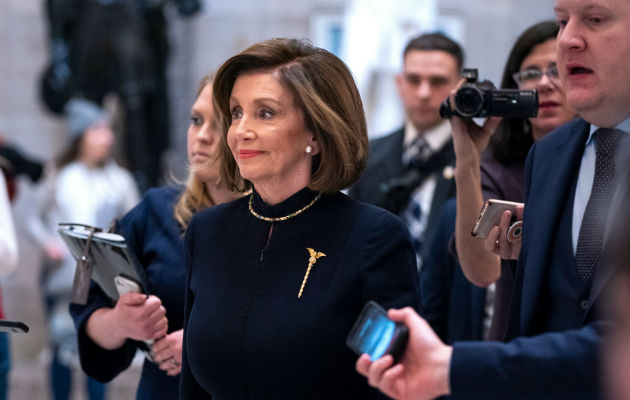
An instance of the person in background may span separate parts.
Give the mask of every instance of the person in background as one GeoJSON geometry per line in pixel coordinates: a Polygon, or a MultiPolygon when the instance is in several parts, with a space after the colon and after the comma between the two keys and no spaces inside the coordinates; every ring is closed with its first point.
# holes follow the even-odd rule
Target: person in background
{"type": "Polygon", "coordinates": [[[9,193],[7,186],[7,176],[10,165],[8,161],[0,155],[0,261],[0,277],[5,277],[13,273],[17,265],[18,253],[17,242],[10,202],[9,193]]]}
{"type": "Polygon", "coordinates": [[[213,87],[213,101],[221,122],[221,180],[239,192],[253,191],[246,197],[196,213],[185,234],[187,278],[184,318],[184,345],[179,399],[217,399],[374,398],[379,395],[353,371],[354,353],[345,345],[345,339],[365,303],[371,299],[389,308],[396,303],[418,308],[417,275],[414,254],[406,230],[398,218],[383,209],[355,201],[339,191],[351,185],[362,172],[368,153],[367,128],[361,100],[350,71],[340,59],[327,51],[295,39],[273,39],[255,44],[226,61],[218,70],[213,87]]]}
{"type": "MultiPolygon", "coordinates": [[[[440,263],[428,263],[427,268],[420,273],[420,282],[423,316],[438,332],[432,318],[448,313],[447,307],[467,307],[466,302],[453,303],[445,299],[450,295],[459,296],[455,291],[470,292],[475,303],[482,304],[485,309],[482,328],[478,331],[482,335],[468,338],[463,333],[457,334],[457,340],[502,340],[506,331],[513,280],[513,268],[515,263],[507,261],[500,262],[499,256],[485,249],[483,240],[473,237],[470,233],[484,201],[490,199],[524,202],[523,179],[525,158],[532,144],[553,130],[576,116],[575,110],[569,106],[559,80],[556,62],[556,38],[559,25],[554,21],[545,21],[533,25],[523,32],[514,44],[505,66],[501,87],[505,89],[535,89],[538,93],[539,109],[537,117],[528,119],[509,117],[501,119],[489,119],[484,127],[479,126],[471,119],[452,118],[451,122],[456,158],[455,176],[457,195],[455,241],[457,249],[454,260],[449,260],[450,268],[440,263]],[[476,298],[481,290],[469,286],[460,271],[452,271],[459,267],[458,260],[465,275],[475,286],[488,287],[485,301],[481,302],[476,298]]],[[[432,251],[438,257],[451,251],[450,239],[435,244],[438,248],[432,251]]],[[[452,328],[464,320],[460,312],[447,318],[453,322],[452,328]]],[[[439,335],[443,340],[447,340],[446,336],[439,335]]]]}
{"type": "Polygon", "coordinates": [[[170,49],[168,22],[173,15],[169,11],[176,10],[180,17],[191,17],[201,11],[202,1],[195,0],[45,0],[43,6],[48,23],[50,43],[50,62],[41,75],[40,94],[44,103],[52,112],[61,113],[69,97],[82,97],[102,106],[107,95],[115,94],[122,110],[121,127],[122,154],[142,193],[162,182],[163,174],[164,154],[168,150],[170,134],[169,101],[167,86],[167,68],[170,49]]]}
{"type": "MultiPolygon", "coordinates": [[[[0,157],[0,165],[1,169],[0,174],[0,277],[5,277],[13,272],[17,266],[18,252],[17,243],[13,219],[4,171],[5,160],[0,157]]],[[[0,332],[0,400],[6,400],[8,392],[8,375],[10,368],[9,338],[7,332],[0,332]]],[[[4,319],[4,314],[2,308],[2,300],[0,297],[0,319],[4,319]]]]}
{"type": "MultiPolygon", "coordinates": [[[[66,400],[70,398],[72,383],[72,366],[77,355],[76,333],[68,310],[76,262],[57,235],[56,228],[59,222],[79,223],[106,228],[114,218],[120,218],[138,202],[139,194],[131,174],[116,164],[112,157],[115,138],[106,112],[95,104],[83,99],[73,99],[66,106],[70,142],[58,159],[55,168],[49,169],[47,178],[39,190],[39,202],[38,213],[29,218],[28,229],[45,251],[46,265],[42,280],[49,320],[49,338],[52,350],[51,375],[50,379],[54,400],[66,400]]],[[[105,385],[88,377],[87,383],[90,400],[103,399],[105,395],[105,385]]]]}
{"type": "Polygon", "coordinates": [[[127,239],[128,248],[132,250],[145,271],[150,287],[149,297],[139,294],[126,294],[113,306],[102,290],[93,284],[87,305],[71,304],[70,310],[78,332],[81,365],[87,374],[102,381],[109,381],[129,367],[141,340],[158,339],[153,348],[155,363],[145,359],[136,397],[139,400],[177,399],[182,356],[182,338],[185,278],[183,235],[193,215],[204,208],[235,199],[240,196],[226,188],[225,184],[219,183],[219,161],[216,152],[221,136],[218,123],[212,107],[212,75],[208,74],[201,80],[195,102],[192,107],[187,139],[187,149],[190,173],[184,186],[166,186],[149,190],[138,205],[120,221],[117,231],[127,239]]]}
{"type": "Polygon", "coordinates": [[[357,370],[368,377],[370,383],[394,398],[429,398],[450,393],[453,398],[486,399],[592,399],[601,397],[600,351],[603,339],[612,324],[601,312],[610,306],[605,295],[613,290],[615,272],[627,267],[627,260],[617,258],[629,247],[628,227],[616,225],[618,218],[627,212],[630,128],[630,4],[627,0],[557,0],[554,9],[560,29],[557,38],[557,66],[568,104],[582,117],[561,126],[533,144],[526,161],[525,174],[526,187],[522,242],[508,243],[506,235],[511,213],[506,211],[486,243],[503,255],[520,254],[515,281],[506,343],[490,342],[462,342],[449,346],[443,344],[424,321],[411,310],[390,311],[391,318],[410,327],[410,339],[401,363],[394,366],[392,358],[387,356],[373,362],[365,355],[357,361],[357,370]]]}
{"type": "Polygon", "coordinates": [[[413,38],[407,45],[403,54],[403,71],[395,78],[406,116],[405,125],[387,136],[373,140],[370,144],[370,153],[367,166],[362,176],[350,189],[350,195],[360,201],[371,203],[384,208],[400,216],[410,231],[419,269],[422,264],[422,256],[437,226],[440,211],[444,201],[455,194],[455,186],[453,178],[454,153],[449,124],[439,114],[440,105],[457,83],[463,64],[463,52],[460,46],[449,38],[438,32],[413,38]]]}
{"type": "MultiPolygon", "coordinates": [[[[1,134],[0,136],[0,278],[5,278],[11,276],[17,267],[18,259],[18,249],[15,225],[11,208],[11,202],[16,198],[17,192],[16,177],[20,175],[26,175],[34,182],[38,181],[42,174],[42,165],[38,162],[27,159],[20,151],[5,143],[1,134]]],[[[4,332],[0,332],[0,400],[7,400],[9,391],[9,373],[11,365],[9,335],[4,332]]],[[[0,291],[0,320],[5,318],[2,302],[2,294],[0,291]]]]}

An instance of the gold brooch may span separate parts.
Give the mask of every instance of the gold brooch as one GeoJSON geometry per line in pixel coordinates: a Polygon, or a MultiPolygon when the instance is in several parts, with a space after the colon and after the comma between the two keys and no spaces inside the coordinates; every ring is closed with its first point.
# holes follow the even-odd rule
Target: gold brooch
{"type": "Polygon", "coordinates": [[[300,299],[304,289],[307,280],[309,276],[311,270],[318,258],[325,256],[326,256],[324,253],[315,251],[311,248],[307,248],[307,249],[309,253],[309,261],[308,266],[306,272],[298,294],[298,299],[300,299]]]}

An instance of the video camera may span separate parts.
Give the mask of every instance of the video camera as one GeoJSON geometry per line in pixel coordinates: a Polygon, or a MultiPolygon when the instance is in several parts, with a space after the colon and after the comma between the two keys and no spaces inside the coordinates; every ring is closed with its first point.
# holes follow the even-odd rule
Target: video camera
{"type": "Polygon", "coordinates": [[[457,90],[454,100],[455,110],[451,109],[449,98],[444,101],[440,108],[440,116],[445,119],[449,119],[453,114],[460,117],[483,118],[491,116],[528,118],[537,116],[538,106],[538,95],[536,90],[504,89],[498,89],[488,80],[478,82],[478,69],[464,69],[461,76],[468,81],[457,90]]]}

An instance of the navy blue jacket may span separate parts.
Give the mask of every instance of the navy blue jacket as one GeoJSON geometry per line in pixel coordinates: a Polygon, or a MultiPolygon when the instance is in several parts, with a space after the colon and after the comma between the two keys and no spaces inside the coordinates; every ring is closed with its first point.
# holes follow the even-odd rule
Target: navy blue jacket
{"type": "MultiPolygon", "coordinates": [[[[526,163],[526,187],[523,241],[515,282],[508,334],[509,343],[479,342],[455,343],[451,365],[450,383],[453,399],[595,399],[599,397],[598,372],[598,350],[605,324],[595,312],[603,305],[597,303],[618,261],[606,256],[600,257],[595,274],[588,301],[583,303],[583,318],[570,329],[554,332],[547,332],[541,322],[549,307],[547,303],[550,272],[552,268],[563,268],[568,261],[551,257],[557,227],[566,207],[572,206],[568,201],[581,160],[590,126],[581,118],[564,125],[534,144],[530,150],[526,163]]],[[[616,240],[628,242],[627,229],[625,236],[609,235],[616,240]]],[[[603,247],[619,245],[612,240],[603,247]]]]}
{"type": "Polygon", "coordinates": [[[457,260],[450,251],[451,240],[454,234],[456,213],[456,202],[453,197],[445,203],[435,232],[419,275],[421,302],[421,314],[431,326],[435,332],[445,343],[450,344],[456,341],[471,340],[483,340],[483,323],[485,312],[486,290],[470,283],[465,277],[457,260]]]}
{"type": "MultiPolygon", "coordinates": [[[[303,213],[287,220],[271,223],[255,218],[248,209],[249,196],[202,211],[193,218],[186,235],[187,269],[186,318],[180,399],[364,399],[381,397],[354,368],[357,357],[344,343],[365,302],[374,300],[386,308],[409,306],[418,309],[417,274],[414,255],[407,232],[399,219],[385,210],[358,202],[340,193],[324,196],[303,213]],[[308,247],[323,254],[312,267],[301,298],[298,294],[307,270],[309,255],[308,247]]],[[[256,212],[267,217],[280,217],[301,209],[317,195],[306,188],[279,204],[269,207],[254,193],[253,207],[256,212]]]]}
{"type": "MultiPolygon", "coordinates": [[[[181,329],[183,325],[183,318],[185,283],[185,275],[183,241],[183,233],[174,217],[174,205],[181,192],[181,188],[164,187],[149,190],[138,205],[127,214],[119,223],[119,231],[127,240],[128,246],[135,254],[145,270],[149,286],[149,292],[160,298],[167,312],[169,333],[181,329]]],[[[87,336],[85,326],[92,313],[101,307],[112,307],[111,303],[99,287],[92,284],[87,305],[83,306],[72,304],[70,310],[78,330],[79,350],[81,365],[87,374],[101,381],[109,381],[128,368],[137,350],[138,342],[129,339],[121,349],[108,351],[100,347],[87,336]]],[[[176,399],[178,394],[179,377],[170,377],[155,364],[145,359],[136,397],[137,400],[176,399]]]]}

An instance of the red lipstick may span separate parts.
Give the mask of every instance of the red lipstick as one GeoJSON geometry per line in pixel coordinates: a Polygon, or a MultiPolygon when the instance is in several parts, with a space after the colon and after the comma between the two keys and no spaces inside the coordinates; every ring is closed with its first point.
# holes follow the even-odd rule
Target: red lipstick
{"type": "Polygon", "coordinates": [[[259,155],[263,153],[262,151],[252,150],[239,150],[238,153],[239,158],[242,159],[247,159],[252,158],[259,155]]]}

